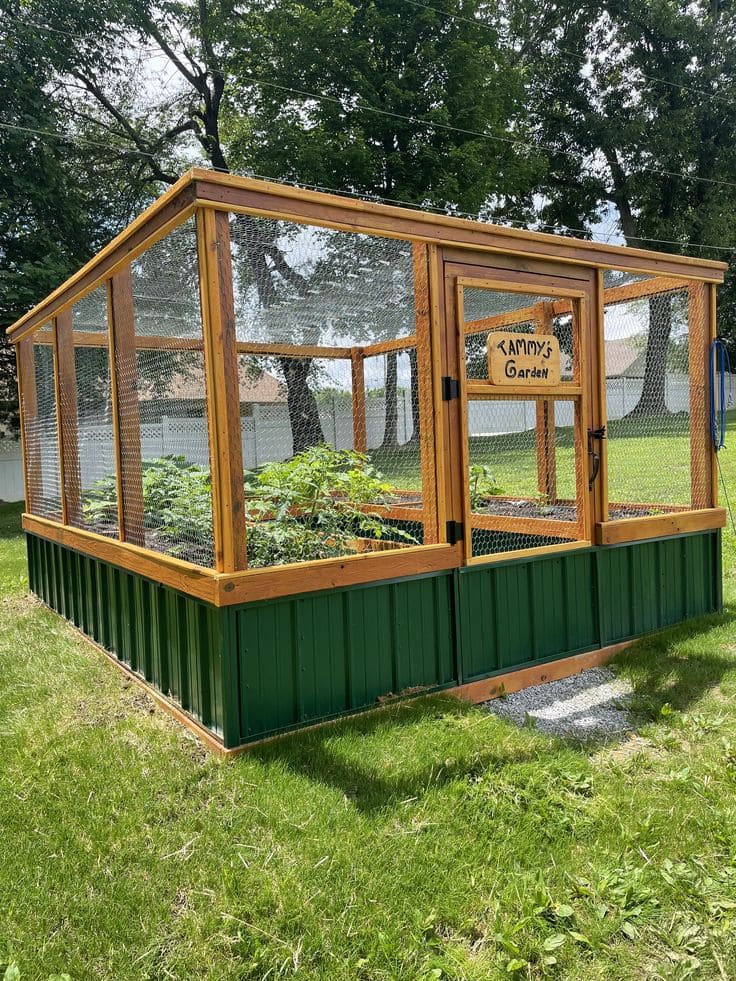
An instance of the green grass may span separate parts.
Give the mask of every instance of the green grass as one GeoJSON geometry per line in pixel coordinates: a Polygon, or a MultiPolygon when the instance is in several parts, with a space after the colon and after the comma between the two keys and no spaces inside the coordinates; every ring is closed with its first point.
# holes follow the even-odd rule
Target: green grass
{"type": "MultiPolygon", "coordinates": [[[[656,419],[623,419],[612,422],[608,428],[609,499],[613,502],[633,501],[667,504],[688,504],[690,499],[690,453],[687,415],[675,415],[656,419]]],[[[470,463],[488,466],[505,495],[536,498],[539,494],[536,449],[533,430],[490,437],[473,437],[470,441],[470,463]]],[[[372,450],[370,456],[375,465],[395,487],[420,490],[421,483],[418,450],[412,445],[406,449],[372,450]]],[[[557,491],[561,498],[575,498],[575,460],[572,428],[558,428],[556,432],[557,491]]],[[[736,424],[736,411],[728,413],[730,429],[736,424]]]]}
{"type": "MultiPolygon", "coordinates": [[[[579,747],[511,726],[446,696],[405,703],[278,742],[226,763],[214,759],[67,626],[28,595],[17,506],[0,510],[0,964],[17,963],[22,981],[67,972],[73,979],[256,979],[285,977],[335,979],[629,979],[736,978],[736,543],[730,531],[724,537],[726,614],[695,621],[641,641],[616,661],[616,670],[633,681],[641,720],[639,745],[579,747]]],[[[736,498],[736,456],[727,450],[722,459],[736,498]]]]}

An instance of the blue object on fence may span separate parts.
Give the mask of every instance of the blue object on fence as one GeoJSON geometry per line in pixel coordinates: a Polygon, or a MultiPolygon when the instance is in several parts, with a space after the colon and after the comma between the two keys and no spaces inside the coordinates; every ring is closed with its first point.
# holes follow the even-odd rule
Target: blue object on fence
{"type": "Polygon", "coordinates": [[[732,390],[730,372],[730,360],[725,342],[720,338],[716,338],[712,343],[710,351],[710,412],[711,434],[714,448],[716,453],[725,446],[726,428],[726,407],[732,403],[732,390]],[[729,385],[728,398],[726,398],[726,375],[727,371],[729,375],[729,385]]]}

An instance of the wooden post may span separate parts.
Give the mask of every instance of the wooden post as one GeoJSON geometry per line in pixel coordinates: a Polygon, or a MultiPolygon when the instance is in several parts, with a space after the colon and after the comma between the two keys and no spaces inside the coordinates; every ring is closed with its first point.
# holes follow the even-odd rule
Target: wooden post
{"type": "Polygon", "coordinates": [[[129,265],[117,272],[109,282],[108,303],[110,365],[118,497],[118,527],[119,539],[144,548],[145,544],[140,417],[137,383],[138,372],[136,363],[135,332],[131,270],[129,265]]]}
{"type": "MultiPolygon", "coordinates": [[[[717,288],[715,284],[708,284],[708,312],[709,316],[708,331],[708,373],[710,370],[710,346],[717,336],[717,288]]],[[[715,458],[715,452],[709,432],[709,458],[711,493],[710,501],[713,508],[717,507],[719,498],[718,467],[715,458]]]]}
{"type": "Polygon", "coordinates": [[[197,211],[197,234],[200,290],[203,328],[212,485],[215,567],[218,572],[231,572],[246,569],[246,552],[242,446],[238,358],[237,352],[228,213],[200,207],[197,211]]]}
{"type": "MultiPolygon", "coordinates": [[[[583,424],[598,429],[607,425],[607,396],[604,324],[606,302],[603,270],[597,270],[595,276],[594,299],[588,312],[588,323],[591,409],[590,419],[583,424]]],[[[597,450],[600,455],[599,473],[594,485],[592,499],[594,523],[609,521],[608,466],[608,437],[598,442],[597,450]]],[[[587,455],[587,444],[583,448],[587,455]]]]}
{"type": "Polygon", "coordinates": [[[82,517],[81,496],[81,476],[79,456],[78,433],[77,388],[75,352],[72,333],[72,308],[67,308],[58,315],[54,322],[55,375],[57,386],[57,404],[58,430],[61,452],[62,524],[80,526],[82,517]]]}
{"type": "Polygon", "coordinates": [[[352,401],[353,440],[353,448],[356,452],[365,453],[367,449],[367,421],[366,417],[367,409],[365,391],[365,374],[363,349],[359,347],[352,347],[351,352],[352,401]]]}
{"type": "MultiPolygon", "coordinates": [[[[555,409],[553,400],[536,400],[536,430],[538,485],[539,492],[552,504],[557,500],[555,437],[555,409]]],[[[535,319],[536,331],[540,334],[554,334],[554,324],[553,303],[546,301],[539,304],[535,319]]]]}
{"type": "Polygon", "coordinates": [[[18,383],[21,440],[23,463],[25,502],[25,511],[32,514],[35,509],[34,486],[41,486],[42,474],[39,435],[38,430],[38,405],[33,336],[22,339],[16,346],[16,355],[18,383]]]}
{"type": "Polygon", "coordinates": [[[424,544],[434,544],[439,542],[439,529],[436,462],[435,451],[433,391],[433,335],[430,314],[429,263],[428,246],[422,243],[413,243],[413,259],[416,336],[416,383],[418,387],[419,423],[420,430],[419,437],[421,472],[421,485],[423,508],[424,544]]]}
{"type": "Polygon", "coordinates": [[[708,406],[708,380],[711,324],[708,307],[708,287],[704,284],[691,284],[688,289],[689,351],[690,411],[691,505],[693,509],[702,509],[712,506],[711,451],[711,439],[708,406]]]}

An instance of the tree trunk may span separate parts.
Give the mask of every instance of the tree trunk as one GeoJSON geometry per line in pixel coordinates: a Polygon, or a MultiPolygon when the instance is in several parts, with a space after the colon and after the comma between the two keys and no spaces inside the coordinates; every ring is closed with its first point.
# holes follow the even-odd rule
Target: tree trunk
{"type": "Polygon", "coordinates": [[[666,374],[667,352],[672,326],[672,296],[665,294],[649,297],[649,331],[647,344],[642,392],[638,403],[626,418],[664,415],[669,413],[666,403],[666,374]]]}
{"type": "Polygon", "coordinates": [[[279,358],[279,363],[284,375],[287,388],[287,401],[293,444],[293,453],[297,454],[309,448],[326,442],[320,421],[317,403],[309,384],[309,372],[312,360],[296,358],[279,358]]]}
{"type": "Polygon", "coordinates": [[[385,375],[385,423],[384,434],[381,448],[390,448],[398,446],[398,364],[396,352],[390,352],[386,354],[385,375]]]}

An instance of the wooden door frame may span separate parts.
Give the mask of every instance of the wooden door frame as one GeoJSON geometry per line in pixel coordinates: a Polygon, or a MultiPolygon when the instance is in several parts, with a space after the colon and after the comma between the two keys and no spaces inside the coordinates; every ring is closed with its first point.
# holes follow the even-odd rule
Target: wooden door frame
{"type": "Polygon", "coordinates": [[[590,464],[587,443],[587,432],[601,425],[599,362],[598,355],[602,325],[597,318],[597,279],[594,270],[575,269],[573,276],[562,276],[559,267],[552,266],[547,274],[539,264],[532,270],[521,268],[515,257],[474,255],[461,262],[448,250],[442,257],[442,276],[446,357],[443,373],[457,381],[459,398],[443,403],[445,414],[445,457],[449,472],[448,516],[463,526],[463,552],[465,564],[484,563],[591,546],[596,522],[602,520],[601,503],[605,498],[598,488],[605,473],[605,446],[600,446],[601,468],[593,489],[589,490],[590,464]],[[575,406],[575,432],[577,497],[584,514],[573,529],[577,540],[488,556],[472,556],[472,530],[470,524],[469,487],[464,475],[468,464],[467,406],[469,399],[469,385],[465,376],[464,332],[462,324],[462,291],[466,285],[492,290],[525,293],[559,299],[568,298],[577,301],[580,323],[575,342],[577,346],[576,373],[572,383],[560,385],[550,397],[571,400],[575,406]]]}

